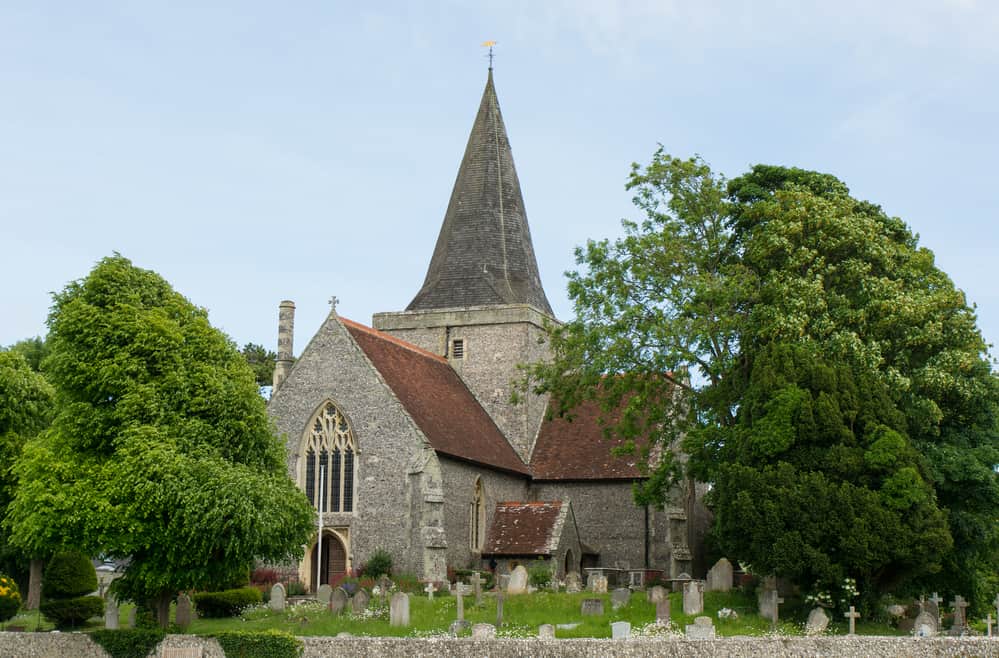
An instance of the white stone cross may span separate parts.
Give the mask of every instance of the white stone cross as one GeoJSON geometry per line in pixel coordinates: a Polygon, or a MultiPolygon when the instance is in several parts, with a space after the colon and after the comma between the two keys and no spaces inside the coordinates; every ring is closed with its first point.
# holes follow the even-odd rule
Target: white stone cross
{"type": "Polygon", "coordinates": [[[437,590],[433,582],[428,582],[424,590],[428,595],[428,600],[432,601],[434,593],[437,590]]]}
{"type": "Polygon", "coordinates": [[[938,606],[943,602],[943,598],[939,596],[937,592],[934,592],[932,596],[931,596],[929,600],[938,606]]]}
{"type": "Polygon", "coordinates": [[[849,618],[849,635],[855,635],[855,625],[856,619],[860,617],[860,613],[855,611],[855,606],[851,605],[848,613],[844,613],[845,617],[849,618]]]}

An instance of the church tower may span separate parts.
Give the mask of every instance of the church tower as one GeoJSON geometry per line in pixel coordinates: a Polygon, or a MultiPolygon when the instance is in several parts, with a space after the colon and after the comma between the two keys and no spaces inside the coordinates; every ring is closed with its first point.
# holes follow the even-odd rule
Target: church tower
{"type": "Polygon", "coordinates": [[[487,81],[423,285],[405,311],[374,314],[372,326],[446,358],[525,462],[529,462],[547,402],[544,397],[530,395],[518,405],[511,405],[512,382],[521,377],[517,365],[547,358],[547,345],[542,342],[545,323],[556,322],[541,283],[521,191],[490,68],[487,81]]]}

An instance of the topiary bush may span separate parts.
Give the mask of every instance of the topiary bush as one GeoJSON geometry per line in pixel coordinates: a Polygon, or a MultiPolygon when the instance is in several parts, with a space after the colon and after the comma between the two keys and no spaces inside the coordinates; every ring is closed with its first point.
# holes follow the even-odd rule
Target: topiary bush
{"type": "Polygon", "coordinates": [[[44,573],[42,587],[42,598],[60,599],[77,598],[97,590],[98,584],[95,569],[89,558],[78,552],[67,551],[55,554],[49,561],[44,573]]]}
{"type": "Polygon", "coordinates": [[[260,591],[253,587],[238,588],[219,592],[202,592],[194,595],[193,600],[200,616],[207,618],[221,618],[237,616],[244,608],[262,603],[262,595],[260,591]]]}
{"type": "Polygon", "coordinates": [[[298,639],[289,633],[273,630],[256,632],[242,631],[219,633],[213,636],[219,643],[227,658],[297,658],[303,655],[305,645],[298,639]]]}
{"type": "Polygon", "coordinates": [[[42,614],[59,628],[76,626],[93,617],[102,615],[104,611],[104,602],[101,597],[94,595],[61,599],[51,599],[43,600],[40,605],[40,610],[42,614]]]}
{"type": "Polygon", "coordinates": [[[166,635],[166,631],[159,629],[136,628],[132,629],[108,630],[104,629],[91,632],[91,638],[98,644],[113,658],[146,658],[155,646],[161,642],[166,635]]]}
{"type": "Polygon", "coordinates": [[[17,585],[13,578],[0,574],[0,622],[4,622],[10,619],[16,615],[21,605],[21,596],[17,585]]]}
{"type": "Polygon", "coordinates": [[[364,567],[361,575],[375,579],[381,575],[390,575],[392,570],[393,558],[388,552],[382,549],[377,549],[369,558],[367,563],[364,567]]]}

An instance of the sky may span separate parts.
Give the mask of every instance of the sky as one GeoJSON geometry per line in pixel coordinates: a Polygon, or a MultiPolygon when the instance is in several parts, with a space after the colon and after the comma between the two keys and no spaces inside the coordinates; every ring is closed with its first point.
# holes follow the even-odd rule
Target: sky
{"type": "Polygon", "coordinates": [[[854,194],[905,220],[976,308],[986,341],[999,342],[999,185],[994,160],[999,157],[999,4],[990,0],[860,1],[512,0],[508,2],[99,2],[40,1],[0,3],[0,346],[43,333],[52,293],[87,274],[98,260],[115,252],[161,274],[238,343],[276,344],[278,302],[296,302],[296,353],[319,327],[336,295],[339,314],[369,325],[373,312],[403,310],[422,284],[486,78],[485,40],[496,40],[495,81],[523,192],[543,283],[558,318],[572,317],[563,272],[574,267],[573,248],[589,240],[618,237],[621,218],[640,218],[624,186],[632,162],[647,163],[659,144],[676,157],[698,154],[729,179],[762,162],[834,173],[854,194]]]}

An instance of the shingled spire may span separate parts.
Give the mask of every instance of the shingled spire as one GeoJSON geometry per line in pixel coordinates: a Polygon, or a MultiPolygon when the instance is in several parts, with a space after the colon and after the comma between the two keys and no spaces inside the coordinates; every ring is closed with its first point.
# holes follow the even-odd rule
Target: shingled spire
{"type": "Polygon", "coordinates": [[[552,311],[541,284],[519,183],[490,68],[486,85],[427,274],[421,289],[405,310],[409,311],[492,305],[528,304],[552,316],[552,311]]]}

